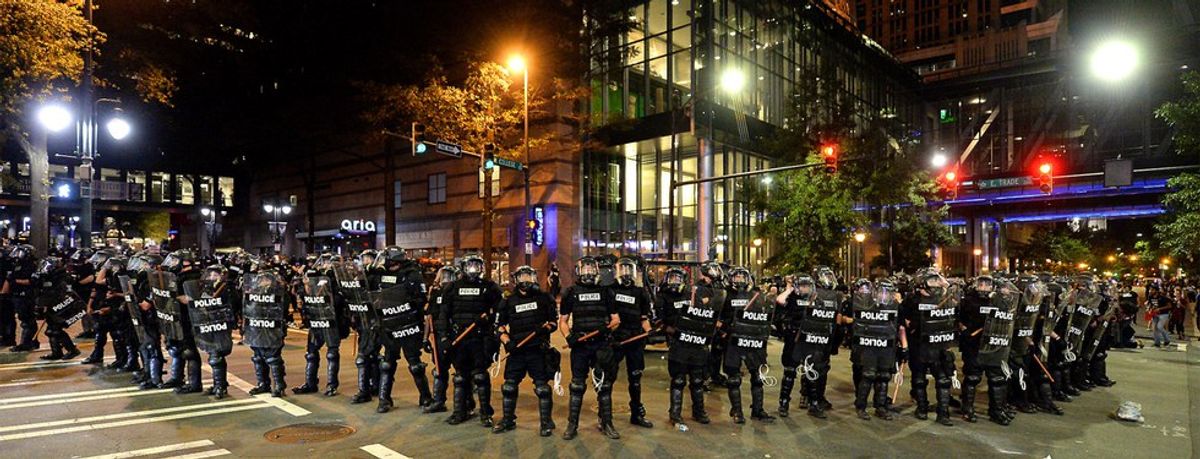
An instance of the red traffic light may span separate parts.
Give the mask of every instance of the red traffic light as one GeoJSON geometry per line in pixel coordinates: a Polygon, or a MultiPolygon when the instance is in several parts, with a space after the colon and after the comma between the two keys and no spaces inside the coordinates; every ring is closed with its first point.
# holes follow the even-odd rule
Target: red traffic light
{"type": "Polygon", "coordinates": [[[1053,166],[1050,162],[1045,162],[1047,163],[1042,163],[1039,167],[1039,172],[1044,175],[1052,174],[1053,166]]]}
{"type": "Polygon", "coordinates": [[[821,155],[824,159],[825,165],[825,172],[832,174],[836,173],[838,165],[837,162],[837,149],[836,145],[830,144],[826,144],[821,146],[819,150],[821,155]]]}
{"type": "Polygon", "coordinates": [[[836,147],[833,145],[825,145],[821,147],[821,152],[822,156],[828,158],[836,156],[836,147]]]}
{"type": "Polygon", "coordinates": [[[954,171],[950,171],[945,174],[945,180],[948,182],[955,182],[957,177],[956,173],[954,171]]]}

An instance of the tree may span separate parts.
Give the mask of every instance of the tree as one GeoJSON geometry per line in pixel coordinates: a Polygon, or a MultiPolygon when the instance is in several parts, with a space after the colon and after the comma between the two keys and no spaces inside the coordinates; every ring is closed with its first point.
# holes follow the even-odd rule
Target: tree
{"type": "MultiPolygon", "coordinates": [[[[1186,269],[1200,268],[1200,224],[1200,174],[1182,174],[1168,180],[1168,186],[1172,191],[1164,195],[1162,202],[1169,210],[1156,226],[1156,236],[1162,249],[1181,262],[1186,269]]],[[[1156,111],[1156,115],[1164,120],[1175,129],[1174,144],[1179,154],[1196,156],[1200,151],[1200,73],[1191,70],[1181,77],[1184,95],[1175,101],[1165,103],[1156,111]]]]}

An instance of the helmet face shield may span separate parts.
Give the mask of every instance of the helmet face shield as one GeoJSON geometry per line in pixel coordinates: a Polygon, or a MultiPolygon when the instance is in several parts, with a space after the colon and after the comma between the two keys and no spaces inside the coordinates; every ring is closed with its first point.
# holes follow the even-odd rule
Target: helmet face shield
{"type": "Polygon", "coordinates": [[[632,259],[622,258],[616,265],[615,270],[618,282],[625,286],[631,286],[636,284],[636,280],[638,277],[638,271],[637,264],[632,259]]]}
{"type": "Polygon", "coordinates": [[[596,283],[600,272],[598,263],[593,257],[582,257],[576,263],[575,272],[578,282],[584,285],[591,285],[596,283]]]}
{"type": "Polygon", "coordinates": [[[465,258],[462,262],[462,266],[461,270],[464,276],[471,279],[478,279],[482,277],[484,269],[484,261],[480,258],[476,256],[472,256],[465,258]]]}
{"type": "Polygon", "coordinates": [[[823,288],[830,289],[834,288],[837,284],[837,278],[835,273],[829,267],[819,267],[816,272],[816,280],[818,285],[823,288]]]}
{"type": "Polygon", "coordinates": [[[730,274],[730,281],[733,287],[741,291],[747,291],[753,286],[753,275],[745,268],[739,267],[732,270],[730,274]]]}
{"type": "Polygon", "coordinates": [[[455,268],[451,266],[444,266],[439,269],[436,278],[436,282],[440,285],[445,286],[457,280],[459,276],[459,271],[455,268]]]}
{"type": "Polygon", "coordinates": [[[166,256],[161,263],[161,267],[166,270],[171,270],[175,269],[180,266],[181,260],[175,253],[171,253],[166,256]]]}
{"type": "Polygon", "coordinates": [[[896,287],[893,283],[884,281],[877,284],[875,288],[875,300],[880,304],[889,304],[895,301],[898,291],[896,287]]]}
{"type": "Polygon", "coordinates": [[[512,276],[513,281],[517,288],[524,291],[528,291],[537,288],[537,273],[532,267],[526,266],[522,266],[515,271],[512,276]]]}
{"type": "Polygon", "coordinates": [[[813,278],[806,276],[800,276],[795,280],[794,287],[797,293],[804,296],[809,296],[815,293],[816,286],[813,278]]]}
{"type": "Polygon", "coordinates": [[[665,275],[664,282],[668,290],[678,293],[683,291],[686,285],[686,275],[682,270],[676,269],[669,269],[665,275]]]}
{"type": "Polygon", "coordinates": [[[225,277],[225,273],[222,269],[214,268],[209,268],[205,270],[203,277],[204,282],[214,284],[223,281],[225,277]]]}
{"type": "Polygon", "coordinates": [[[989,276],[978,276],[974,282],[974,286],[975,290],[981,293],[992,293],[995,289],[995,282],[993,278],[989,276]]]}

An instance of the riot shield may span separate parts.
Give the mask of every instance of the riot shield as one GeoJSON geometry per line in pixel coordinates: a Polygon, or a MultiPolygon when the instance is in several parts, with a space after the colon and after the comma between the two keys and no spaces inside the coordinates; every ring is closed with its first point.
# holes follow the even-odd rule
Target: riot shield
{"type": "Polygon", "coordinates": [[[1001,281],[996,292],[991,296],[991,313],[985,318],[979,354],[979,362],[984,365],[999,365],[1008,358],[1012,343],[1015,313],[1021,297],[1021,293],[1015,286],[1005,281],[1001,281]]]}
{"type": "Polygon", "coordinates": [[[150,285],[150,290],[161,332],[166,339],[180,341],[185,339],[186,335],[183,329],[183,311],[182,306],[178,301],[179,290],[175,274],[170,272],[159,271],[149,273],[147,280],[150,285]]]}
{"type": "Polygon", "coordinates": [[[379,324],[384,337],[395,341],[422,337],[423,311],[418,309],[419,301],[411,296],[406,284],[398,283],[382,289],[372,295],[375,313],[379,318],[379,324]]]}
{"type": "Polygon", "coordinates": [[[135,287],[136,280],[127,275],[120,275],[118,278],[124,298],[124,305],[130,317],[131,322],[140,342],[145,343],[153,342],[153,338],[148,331],[139,306],[140,301],[137,297],[137,293],[135,287]]]}
{"type": "Polygon", "coordinates": [[[310,334],[323,337],[330,347],[338,346],[341,338],[336,310],[334,306],[333,283],[327,276],[309,276],[302,279],[301,301],[303,314],[308,322],[310,334]]]}
{"type": "Polygon", "coordinates": [[[233,321],[233,311],[231,305],[226,302],[225,290],[229,285],[223,282],[214,286],[197,280],[193,280],[183,283],[183,290],[189,299],[190,304],[186,308],[190,318],[194,336],[198,347],[211,354],[226,353],[231,352],[232,348],[231,328],[233,321]]]}
{"type": "Polygon", "coordinates": [[[1086,361],[1090,361],[1094,355],[1108,330],[1111,318],[1115,315],[1114,310],[1116,307],[1111,301],[1105,312],[1095,319],[1096,323],[1093,331],[1083,342],[1078,357],[1086,361]]]}
{"type": "Polygon", "coordinates": [[[1067,327],[1066,346],[1067,344],[1066,359],[1069,362],[1076,360],[1082,350],[1085,334],[1090,323],[1098,314],[1097,308],[1102,298],[1098,293],[1083,289],[1076,289],[1071,292],[1069,305],[1073,306],[1067,327]]]}
{"type": "Polygon", "coordinates": [[[43,312],[46,321],[58,327],[67,328],[81,320],[86,313],[84,304],[64,280],[51,283],[50,288],[41,288],[36,299],[36,308],[43,312]]]}
{"type": "Polygon", "coordinates": [[[286,305],[282,281],[275,272],[262,272],[243,276],[244,312],[244,329],[243,342],[250,347],[272,348],[281,347],[286,333],[285,309],[286,305]]]}
{"type": "Polygon", "coordinates": [[[1037,282],[1029,282],[1024,287],[1015,315],[1013,327],[1014,331],[1012,346],[1012,352],[1018,355],[1026,355],[1033,343],[1034,329],[1041,306],[1042,299],[1045,293],[1042,285],[1037,282]]]}
{"type": "Polygon", "coordinates": [[[341,263],[334,268],[334,273],[337,284],[337,290],[344,300],[350,313],[357,317],[360,323],[368,327],[372,326],[376,322],[375,311],[372,305],[372,299],[367,288],[368,284],[365,274],[357,264],[349,263],[341,263]]]}

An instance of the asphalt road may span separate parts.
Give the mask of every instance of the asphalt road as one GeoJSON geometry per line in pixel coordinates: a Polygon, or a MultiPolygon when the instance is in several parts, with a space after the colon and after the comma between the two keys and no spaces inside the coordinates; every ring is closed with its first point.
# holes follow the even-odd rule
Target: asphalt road
{"type": "MultiPolygon", "coordinates": [[[[246,394],[254,378],[247,347],[237,347],[230,357],[231,398],[219,401],[197,394],[179,396],[167,391],[138,391],[129,384],[129,375],[71,362],[44,363],[36,358],[47,351],[0,355],[0,456],[27,458],[110,457],[333,457],[732,457],[751,458],[834,457],[1137,457],[1178,458],[1195,457],[1199,447],[1193,436],[1200,370],[1197,351],[1185,346],[1178,350],[1116,350],[1111,353],[1109,371],[1117,386],[1092,391],[1064,406],[1067,415],[1021,414],[1008,428],[985,421],[946,427],[913,418],[906,382],[899,395],[905,414],[895,421],[862,421],[854,417],[847,351],[835,357],[827,395],[835,406],[828,420],[815,420],[793,407],[793,415],[768,426],[751,420],[741,427],[730,422],[724,390],[708,393],[708,409],[714,423],[679,431],[667,426],[667,379],[664,353],[650,353],[643,381],[645,402],[653,430],[628,425],[627,393],[623,375],[614,392],[615,423],[624,438],[610,441],[597,432],[594,392],[588,391],[578,439],[568,442],[560,438],[566,416],[566,397],[556,396],[554,413],[558,428],[550,438],[537,437],[536,399],[528,382],[523,385],[518,408],[518,430],[495,436],[474,422],[452,427],[442,423],[447,414],[422,415],[416,405],[416,392],[406,371],[399,371],[394,397],[398,407],[388,414],[375,414],[373,405],[349,405],[349,396],[356,390],[352,336],[342,347],[341,394],[331,398],[316,394],[275,398],[246,394]],[[334,440],[279,443],[266,440],[267,432],[280,427],[310,423],[347,425],[354,433],[334,440]],[[1113,420],[1111,414],[1123,399],[1142,403],[1145,424],[1133,424],[1113,420]]],[[[301,383],[305,334],[292,331],[285,352],[291,387],[301,383]]],[[[767,407],[774,412],[779,388],[767,387],[767,407]]],[[[500,411],[499,378],[493,378],[493,405],[500,411]]],[[[777,362],[779,343],[773,342],[770,358],[777,362]]],[[[773,366],[770,376],[779,376],[779,366],[773,366]]],[[[749,404],[748,384],[742,397],[749,404]]]]}

